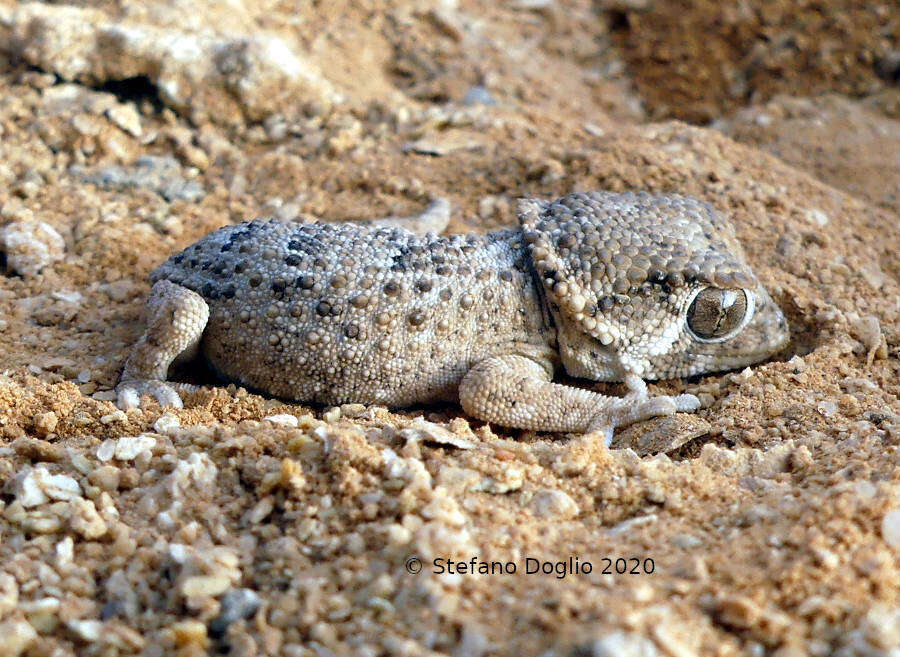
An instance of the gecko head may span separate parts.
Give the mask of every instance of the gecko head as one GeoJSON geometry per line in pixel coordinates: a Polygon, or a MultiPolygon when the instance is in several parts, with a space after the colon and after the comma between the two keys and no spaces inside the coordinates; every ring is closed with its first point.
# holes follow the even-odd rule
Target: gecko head
{"type": "Polygon", "coordinates": [[[570,375],[597,380],[620,380],[626,372],[650,379],[681,377],[742,367],[766,358],[783,347],[789,336],[785,317],[748,266],[732,226],[712,206],[687,196],[594,192],[585,194],[572,194],[552,202],[529,199],[519,202],[519,217],[548,309],[555,320],[561,360],[570,375]]]}

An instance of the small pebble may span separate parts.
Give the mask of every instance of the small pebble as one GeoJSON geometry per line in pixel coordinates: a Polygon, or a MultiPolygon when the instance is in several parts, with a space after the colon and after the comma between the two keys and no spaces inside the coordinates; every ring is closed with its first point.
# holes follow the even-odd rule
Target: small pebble
{"type": "Polygon", "coordinates": [[[882,523],[882,536],[887,544],[893,548],[900,548],[900,509],[893,509],[884,516],[882,523]]]}
{"type": "Polygon", "coordinates": [[[182,583],[180,588],[181,592],[184,597],[214,597],[222,594],[230,587],[231,581],[228,576],[194,576],[186,578],[182,583]]]}
{"type": "Polygon", "coordinates": [[[71,620],[66,625],[80,640],[90,643],[94,643],[99,640],[103,629],[103,622],[96,620],[71,620]]]}
{"type": "Polygon", "coordinates": [[[127,419],[127,417],[123,410],[117,410],[111,413],[101,416],[100,421],[103,424],[110,424],[114,422],[125,422],[127,419]]]}
{"type": "Polygon", "coordinates": [[[97,449],[97,458],[102,462],[110,461],[115,456],[116,446],[116,440],[105,440],[97,449]]]}
{"type": "Polygon", "coordinates": [[[173,431],[181,426],[179,418],[171,413],[165,413],[157,419],[153,426],[155,432],[165,435],[170,435],[173,431]]]}
{"type": "Polygon", "coordinates": [[[11,619],[4,622],[0,623],[0,653],[6,657],[19,657],[38,637],[37,633],[30,623],[24,620],[11,619]]]}
{"type": "Polygon", "coordinates": [[[65,242],[60,234],[48,223],[37,221],[14,221],[0,230],[0,246],[6,255],[7,267],[12,271],[24,277],[35,277],[45,268],[53,263],[63,259],[65,252],[65,242]]]}
{"type": "Polygon", "coordinates": [[[224,635],[229,625],[239,620],[251,617],[263,603],[257,593],[250,589],[229,589],[221,599],[221,610],[220,615],[210,622],[209,631],[213,637],[219,637],[224,635]]]}
{"type": "Polygon", "coordinates": [[[294,427],[298,427],[299,423],[298,419],[296,416],[289,414],[275,414],[264,418],[264,420],[283,426],[294,427]]]}
{"type": "Polygon", "coordinates": [[[568,494],[563,491],[555,489],[544,489],[536,493],[532,501],[532,507],[538,517],[557,517],[565,519],[575,517],[580,512],[577,504],[568,494]]]}
{"type": "Polygon", "coordinates": [[[467,91],[462,100],[462,105],[481,105],[492,106],[497,104],[496,100],[486,88],[481,86],[473,86],[467,91]]]}
{"type": "Polygon", "coordinates": [[[147,434],[143,434],[133,437],[123,437],[118,439],[115,450],[115,458],[122,461],[129,461],[135,459],[141,453],[145,451],[151,451],[156,444],[156,439],[147,434]]]}
{"type": "Polygon", "coordinates": [[[142,136],[143,132],[140,120],[140,116],[133,104],[118,104],[106,110],[106,115],[108,119],[121,129],[134,137],[138,138],[142,136]]]}

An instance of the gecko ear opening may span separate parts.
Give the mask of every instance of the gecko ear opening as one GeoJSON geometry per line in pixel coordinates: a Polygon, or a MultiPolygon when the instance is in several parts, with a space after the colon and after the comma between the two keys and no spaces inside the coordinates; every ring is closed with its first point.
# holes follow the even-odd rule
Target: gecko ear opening
{"type": "MultiPolygon", "coordinates": [[[[546,200],[523,198],[518,201],[517,212],[533,265],[541,281],[547,298],[558,307],[567,309],[570,304],[564,303],[567,297],[578,293],[574,290],[572,273],[568,271],[569,265],[560,252],[559,247],[562,242],[559,238],[559,224],[549,210],[552,204],[546,200]]],[[[583,297],[580,301],[576,299],[574,311],[580,312],[585,305],[583,297]]]]}
{"type": "Polygon", "coordinates": [[[554,212],[554,204],[548,201],[536,199],[519,199],[517,208],[518,216],[535,270],[540,279],[544,294],[550,306],[551,312],[568,325],[574,325],[607,345],[613,341],[612,328],[599,321],[596,294],[590,289],[590,273],[586,279],[581,267],[581,253],[586,232],[591,233],[590,218],[583,213],[554,212]]]}

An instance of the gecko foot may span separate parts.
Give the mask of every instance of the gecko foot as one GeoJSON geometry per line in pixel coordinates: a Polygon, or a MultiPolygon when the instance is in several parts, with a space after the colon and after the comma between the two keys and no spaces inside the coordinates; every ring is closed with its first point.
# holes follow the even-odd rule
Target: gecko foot
{"type": "Polygon", "coordinates": [[[588,428],[587,433],[594,437],[603,439],[607,447],[611,444],[615,428],[656,417],[672,415],[677,412],[689,412],[697,410],[700,406],[700,401],[696,396],[689,394],[674,396],[656,396],[637,401],[634,395],[623,398],[613,400],[611,404],[593,419],[588,428]]]}
{"type": "Polygon", "coordinates": [[[146,395],[155,398],[161,406],[166,407],[183,408],[183,403],[179,394],[172,385],[162,381],[133,379],[122,381],[116,386],[117,398],[117,404],[120,409],[126,410],[131,408],[140,407],[142,396],[146,395]]]}

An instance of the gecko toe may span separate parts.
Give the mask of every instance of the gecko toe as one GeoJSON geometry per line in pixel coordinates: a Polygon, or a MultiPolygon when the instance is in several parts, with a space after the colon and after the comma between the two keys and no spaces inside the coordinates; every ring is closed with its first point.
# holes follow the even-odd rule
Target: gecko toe
{"type": "Polygon", "coordinates": [[[169,385],[164,382],[148,380],[144,381],[127,381],[120,383],[117,387],[117,404],[120,409],[125,410],[141,406],[142,397],[146,395],[155,398],[160,405],[164,407],[183,408],[183,403],[178,393],[169,385]]]}

